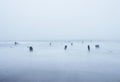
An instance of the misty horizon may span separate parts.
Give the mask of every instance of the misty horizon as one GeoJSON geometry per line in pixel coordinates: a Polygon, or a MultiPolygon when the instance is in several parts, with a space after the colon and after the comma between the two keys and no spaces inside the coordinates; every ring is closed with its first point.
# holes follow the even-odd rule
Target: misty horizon
{"type": "Polygon", "coordinates": [[[66,39],[64,40],[71,39],[77,40],[82,39],[88,39],[113,40],[120,40],[120,31],[119,33],[120,27],[120,22],[119,24],[120,18],[120,1],[118,0],[69,0],[57,0],[59,1],[53,0],[47,0],[43,1],[35,0],[3,0],[1,1],[0,2],[0,40],[61,40],[66,39]]]}

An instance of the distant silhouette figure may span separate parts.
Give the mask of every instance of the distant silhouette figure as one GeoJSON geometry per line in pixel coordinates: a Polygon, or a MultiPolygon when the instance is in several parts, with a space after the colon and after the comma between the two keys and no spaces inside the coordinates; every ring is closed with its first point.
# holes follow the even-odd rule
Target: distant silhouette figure
{"type": "Polygon", "coordinates": [[[71,43],[71,46],[73,46],[73,43],[71,43]]]}
{"type": "Polygon", "coordinates": [[[52,44],[53,43],[49,43],[50,47],[52,44]]]}
{"type": "Polygon", "coordinates": [[[84,42],[85,41],[82,41],[82,45],[84,42]]]}
{"type": "Polygon", "coordinates": [[[31,52],[33,51],[33,47],[31,45],[29,48],[30,53],[31,52]]]}
{"type": "Polygon", "coordinates": [[[19,44],[17,43],[19,42],[14,42],[15,45],[19,44]]]}
{"type": "Polygon", "coordinates": [[[67,45],[65,45],[64,50],[67,50],[67,45]]]}
{"type": "Polygon", "coordinates": [[[88,51],[90,51],[90,45],[88,45],[88,51]]]}
{"type": "Polygon", "coordinates": [[[95,45],[96,49],[97,48],[101,47],[99,45],[95,45]]]}

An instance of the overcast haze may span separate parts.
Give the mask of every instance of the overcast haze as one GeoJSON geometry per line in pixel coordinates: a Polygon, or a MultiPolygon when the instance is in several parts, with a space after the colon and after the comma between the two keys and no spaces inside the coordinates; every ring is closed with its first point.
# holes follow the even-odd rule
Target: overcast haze
{"type": "Polygon", "coordinates": [[[0,0],[0,40],[47,40],[66,39],[111,39],[120,40],[120,0],[0,0]]]}

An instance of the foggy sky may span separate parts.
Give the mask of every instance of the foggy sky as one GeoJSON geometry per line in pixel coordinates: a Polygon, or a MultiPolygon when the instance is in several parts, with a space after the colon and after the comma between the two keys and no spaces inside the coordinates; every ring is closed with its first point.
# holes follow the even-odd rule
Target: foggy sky
{"type": "Polygon", "coordinates": [[[120,0],[0,0],[0,40],[42,40],[71,39],[111,39],[120,40],[120,0]]]}

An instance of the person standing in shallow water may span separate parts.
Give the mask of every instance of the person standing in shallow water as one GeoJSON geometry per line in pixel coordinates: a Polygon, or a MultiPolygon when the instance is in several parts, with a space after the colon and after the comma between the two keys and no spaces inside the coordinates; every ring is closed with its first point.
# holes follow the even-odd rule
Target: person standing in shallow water
{"type": "Polygon", "coordinates": [[[90,51],[90,45],[88,45],[88,51],[90,51]]]}
{"type": "Polygon", "coordinates": [[[71,46],[73,46],[73,43],[71,43],[71,46]]]}
{"type": "Polygon", "coordinates": [[[29,48],[30,53],[31,52],[33,51],[33,47],[31,45],[29,48]]]}
{"type": "Polygon", "coordinates": [[[67,45],[65,45],[64,50],[67,50],[67,45]]]}

